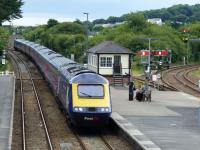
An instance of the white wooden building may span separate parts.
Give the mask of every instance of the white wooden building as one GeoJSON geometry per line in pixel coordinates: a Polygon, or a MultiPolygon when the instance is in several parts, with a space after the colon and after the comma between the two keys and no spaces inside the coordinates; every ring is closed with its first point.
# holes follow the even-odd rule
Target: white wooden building
{"type": "Polygon", "coordinates": [[[89,49],[87,52],[88,56],[88,69],[92,70],[102,75],[108,76],[112,76],[115,74],[119,74],[124,76],[128,74],[130,74],[131,68],[131,55],[133,55],[133,54],[130,50],[119,45],[111,41],[106,41],[102,43],[89,49]]]}

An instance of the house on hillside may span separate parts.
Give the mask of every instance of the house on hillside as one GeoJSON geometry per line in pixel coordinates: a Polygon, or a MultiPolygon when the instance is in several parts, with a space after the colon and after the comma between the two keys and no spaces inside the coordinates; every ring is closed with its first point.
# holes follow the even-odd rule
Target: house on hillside
{"type": "Polygon", "coordinates": [[[115,79],[118,78],[117,80],[118,80],[123,83],[123,78],[126,78],[128,74],[131,74],[131,57],[133,54],[130,50],[119,45],[118,44],[111,41],[106,41],[104,42],[91,48],[87,51],[88,57],[88,69],[93,70],[93,71],[106,77],[111,81],[109,82],[115,82],[115,79]]]}
{"type": "Polygon", "coordinates": [[[154,18],[146,20],[151,23],[156,24],[160,26],[164,25],[163,24],[162,19],[160,18],[154,18]]]}

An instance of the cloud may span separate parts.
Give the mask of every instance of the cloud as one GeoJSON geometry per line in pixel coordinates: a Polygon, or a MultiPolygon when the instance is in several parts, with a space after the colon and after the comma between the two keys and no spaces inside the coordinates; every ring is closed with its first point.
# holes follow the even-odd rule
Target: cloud
{"type": "MultiPolygon", "coordinates": [[[[65,17],[65,16],[60,15],[56,14],[46,13],[27,13],[29,14],[25,14],[23,18],[14,20],[11,23],[15,26],[34,26],[39,25],[46,24],[49,19],[55,19],[59,21],[60,22],[70,21],[74,21],[74,19],[65,17]]],[[[6,22],[4,23],[2,24],[4,25],[10,25],[10,22],[6,22]]]]}

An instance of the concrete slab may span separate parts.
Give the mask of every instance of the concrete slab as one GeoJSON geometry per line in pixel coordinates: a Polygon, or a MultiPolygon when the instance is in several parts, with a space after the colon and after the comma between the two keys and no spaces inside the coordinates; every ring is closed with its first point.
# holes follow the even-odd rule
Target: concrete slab
{"type": "Polygon", "coordinates": [[[13,120],[14,105],[15,83],[15,77],[12,75],[2,75],[4,76],[0,76],[0,149],[3,150],[7,150],[11,149],[12,134],[13,120]]]}
{"type": "Polygon", "coordinates": [[[119,114],[117,118],[116,115],[112,116],[116,121],[123,126],[124,130],[130,134],[132,133],[136,139],[143,147],[147,144],[151,145],[153,142],[153,147],[146,147],[146,149],[151,148],[161,149],[166,150],[179,150],[200,149],[200,99],[187,94],[181,92],[157,91],[153,91],[152,96],[152,102],[139,102],[135,100],[133,101],[128,101],[128,89],[120,88],[115,88],[111,87],[112,100],[113,106],[113,113],[117,112],[119,114]]]}

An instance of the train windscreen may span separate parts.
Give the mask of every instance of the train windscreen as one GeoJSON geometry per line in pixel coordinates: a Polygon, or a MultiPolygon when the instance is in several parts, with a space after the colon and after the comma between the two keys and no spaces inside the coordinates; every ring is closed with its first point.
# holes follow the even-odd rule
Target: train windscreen
{"type": "Polygon", "coordinates": [[[89,85],[83,84],[85,85],[78,85],[78,93],[79,97],[88,98],[100,98],[104,97],[104,86],[102,85],[89,85]]]}

